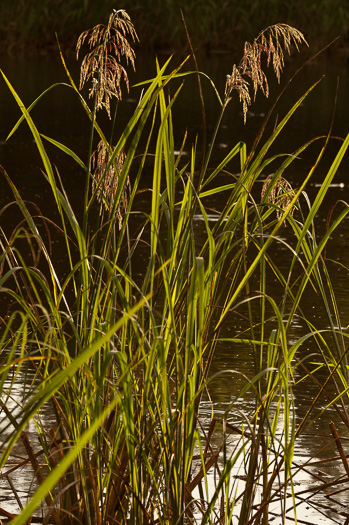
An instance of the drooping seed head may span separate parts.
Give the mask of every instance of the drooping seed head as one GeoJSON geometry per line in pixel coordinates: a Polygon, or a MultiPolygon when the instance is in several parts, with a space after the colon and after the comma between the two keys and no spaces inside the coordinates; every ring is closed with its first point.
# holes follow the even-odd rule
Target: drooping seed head
{"type": "Polygon", "coordinates": [[[107,25],[99,24],[93,28],[82,33],[78,40],[76,48],[76,55],[78,59],[81,48],[86,40],[91,51],[83,59],[80,70],[80,80],[79,89],[81,90],[87,81],[92,80],[92,85],[89,91],[89,97],[96,97],[96,110],[105,108],[110,119],[110,101],[113,96],[120,100],[122,98],[121,83],[123,78],[128,92],[129,84],[127,72],[120,62],[123,57],[135,70],[135,53],[130,44],[128,38],[134,42],[138,41],[138,37],[130,18],[126,11],[122,10],[114,10],[111,14],[107,25]]]}
{"type": "MultiPolygon", "coordinates": [[[[267,193],[266,199],[268,203],[272,204],[278,207],[277,212],[277,218],[280,219],[283,211],[287,209],[295,195],[295,193],[290,183],[284,178],[280,176],[272,186],[273,180],[273,175],[269,175],[264,182],[262,189],[261,196],[262,201],[267,193]]],[[[290,212],[293,216],[293,207],[290,212]]]]}
{"type": "Polygon", "coordinates": [[[267,98],[269,94],[269,87],[267,77],[262,68],[261,59],[263,52],[266,56],[267,60],[267,67],[272,62],[274,72],[279,83],[284,66],[284,51],[290,54],[292,44],[294,44],[298,52],[300,43],[307,43],[302,33],[296,29],[286,24],[277,24],[264,29],[252,43],[246,42],[244,48],[244,53],[239,65],[233,65],[232,75],[227,75],[225,91],[226,100],[230,100],[232,91],[236,90],[243,105],[243,110],[244,122],[246,123],[247,110],[251,103],[251,96],[249,90],[249,83],[244,77],[251,79],[253,87],[253,100],[259,88],[267,98]]]}

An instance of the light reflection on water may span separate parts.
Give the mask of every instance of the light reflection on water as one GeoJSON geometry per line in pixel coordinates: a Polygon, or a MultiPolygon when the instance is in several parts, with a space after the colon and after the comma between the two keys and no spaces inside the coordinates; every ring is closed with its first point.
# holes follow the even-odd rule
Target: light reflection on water
{"type": "MultiPolygon", "coordinates": [[[[33,493],[38,486],[38,482],[29,460],[25,445],[22,440],[18,439],[12,450],[6,465],[0,473],[0,507],[5,509],[8,513],[18,514],[20,508],[15,496],[15,491],[22,505],[26,504],[29,495],[33,493]]],[[[22,409],[40,380],[32,365],[23,364],[15,378],[9,374],[3,385],[1,400],[9,411],[14,419],[19,421],[22,409]]],[[[36,423],[31,419],[24,429],[23,433],[27,439],[34,454],[43,471],[47,474],[47,468],[42,464],[40,452],[43,450],[38,438],[38,430],[37,425],[44,431],[56,426],[54,416],[50,405],[44,405],[35,419],[36,423]]],[[[0,408],[0,426],[2,443],[11,438],[14,433],[14,427],[9,422],[5,411],[0,408]]],[[[7,356],[1,355],[2,360],[7,356]]],[[[40,513],[39,509],[36,514],[40,513]]]]}
{"type": "MultiPolygon", "coordinates": [[[[295,124],[289,124],[277,143],[277,150],[289,152],[313,136],[327,133],[332,110],[337,72],[341,74],[337,113],[333,134],[342,137],[347,133],[348,98],[345,92],[348,81],[348,69],[332,64],[307,67],[283,103],[284,108],[325,72],[326,77],[295,115],[295,124]]],[[[216,417],[222,417],[229,406],[229,417],[237,424],[241,419],[240,410],[251,416],[254,410],[254,397],[252,391],[232,404],[245,383],[244,375],[251,378],[253,374],[253,352],[251,347],[220,342],[211,369],[212,376],[219,374],[209,385],[211,400],[204,400],[201,406],[201,416],[208,426],[213,411],[216,417]]],[[[39,172],[40,162],[29,134],[23,125],[9,143],[2,143],[18,116],[18,111],[8,92],[1,87],[0,94],[0,162],[14,179],[21,192],[39,203],[44,213],[49,212],[49,189],[39,172]]],[[[88,144],[88,122],[69,91],[58,87],[59,95],[53,92],[33,111],[33,116],[42,132],[66,143],[83,158],[88,144]]],[[[2,57],[2,67],[26,102],[30,103],[45,87],[58,80],[66,81],[65,75],[58,61],[22,60],[10,61],[2,57]]],[[[334,409],[329,409],[313,422],[296,442],[294,464],[302,463],[312,457],[322,460],[337,454],[329,429],[329,421],[334,420],[341,438],[348,436],[348,431],[339,420],[334,409]]],[[[243,126],[238,103],[234,102],[224,118],[217,140],[215,162],[221,159],[238,140],[243,140],[250,144],[258,131],[270,103],[259,97],[249,116],[247,126],[243,126]]],[[[349,263],[349,224],[346,220],[330,241],[327,256],[339,311],[344,327],[349,325],[349,306],[347,298],[349,291],[348,267],[349,263]]],[[[189,125],[188,147],[201,126],[201,110],[195,87],[178,99],[184,109],[173,113],[180,145],[185,128],[189,125]]],[[[348,201],[348,156],[346,156],[326,197],[323,214],[316,217],[316,228],[320,237],[324,234],[328,210],[333,202],[340,199],[348,201]]],[[[298,515],[309,523],[342,523],[341,519],[330,512],[331,506],[341,508],[334,500],[347,507],[347,498],[344,491],[325,503],[330,509],[313,509],[311,501],[302,504],[298,515]]],[[[59,169],[71,198],[73,206],[81,207],[81,173],[67,160],[52,152],[53,160],[59,162],[59,169]]],[[[296,408],[296,424],[300,423],[311,401],[317,394],[319,388],[308,378],[296,384],[293,389],[296,408]]],[[[202,68],[216,80],[220,89],[224,85],[226,73],[231,71],[230,58],[224,59],[220,57],[219,61],[209,58],[202,68]]],[[[316,327],[329,326],[314,293],[304,295],[302,306],[316,327]]],[[[329,144],[329,154],[324,167],[316,171],[307,191],[312,201],[341,142],[335,140],[329,144]]],[[[31,472],[24,466],[21,471],[14,474],[12,479],[19,493],[23,496],[36,485],[31,472]]],[[[18,511],[6,478],[0,479],[0,506],[6,504],[6,509],[18,511]]],[[[309,472],[324,471],[321,475],[337,477],[342,468],[340,462],[334,461],[309,467],[309,472]]],[[[24,401],[20,374],[19,380],[11,386],[11,396],[8,400],[8,407],[14,410],[24,401]]],[[[294,188],[299,185],[306,173],[299,162],[293,162],[288,171],[288,177],[294,188]]],[[[275,242],[273,255],[286,269],[291,254],[284,244],[275,242]]],[[[314,476],[302,469],[294,480],[297,491],[315,483],[314,476]]],[[[304,323],[295,321],[289,331],[289,345],[294,344],[304,333],[304,323]]],[[[208,131],[212,130],[217,110],[216,100],[207,104],[208,131]]],[[[310,339],[301,348],[299,357],[308,361],[316,349],[310,339]]],[[[225,337],[231,337],[245,328],[235,318],[231,325],[225,328],[225,337]]],[[[147,78],[155,68],[143,60],[138,65],[140,80],[147,78]]],[[[209,218],[213,222],[222,206],[221,198],[214,197],[210,203],[212,212],[209,218]]],[[[283,294],[274,276],[269,276],[270,293],[278,298],[283,294]]],[[[132,112],[139,99],[131,94],[123,104],[127,114],[132,112]]],[[[1,181],[0,206],[8,202],[11,196],[1,181]]],[[[19,218],[14,206],[6,215],[6,220],[15,223],[19,218]]],[[[322,396],[314,409],[313,418],[327,405],[322,396]]],[[[195,221],[195,239],[200,244],[201,217],[195,221]]],[[[20,442],[14,452],[20,457],[26,457],[20,442]]],[[[35,429],[30,422],[27,432],[34,439],[35,429]]],[[[233,434],[228,437],[232,450],[237,441],[233,434]]],[[[323,504],[323,496],[312,496],[312,501],[323,504]]],[[[295,373],[295,382],[301,379],[302,373],[298,368],[295,373]]],[[[146,211],[150,202],[145,198],[142,205],[146,211]]],[[[121,125],[125,118],[120,108],[119,115],[121,125]]],[[[308,169],[314,161],[305,159],[308,169]]],[[[272,85],[270,90],[276,94],[277,88],[272,85]]],[[[217,434],[216,439],[219,447],[221,437],[217,434]]],[[[50,425],[48,413],[43,416],[50,425]]],[[[204,86],[205,94],[209,96],[208,88],[204,86]]],[[[301,275],[301,267],[294,269],[301,275]]],[[[342,443],[347,448],[347,442],[343,438],[342,443]]],[[[189,79],[185,83],[195,86],[189,79]]],[[[236,166],[232,166],[232,173],[236,172],[236,166]]]]}

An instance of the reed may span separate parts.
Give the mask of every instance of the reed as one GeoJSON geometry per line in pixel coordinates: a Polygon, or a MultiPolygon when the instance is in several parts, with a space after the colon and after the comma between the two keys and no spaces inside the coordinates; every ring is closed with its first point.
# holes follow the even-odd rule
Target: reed
{"type": "MultiPolygon", "coordinates": [[[[143,83],[145,91],[124,131],[108,140],[98,122],[97,108],[112,110],[113,98],[120,98],[119,54],[113,55],[111,78],[102,52],[102,62],[95,71],[83,61],[83,81],[92,76],[92,109],[85,100],[61,58],[71,85],[91,124],[91,147],[83,161],[67,146],[40,134],[30,114],[45,92],[27,109],[3,71],[2,76],[23,113],[7,140],[25,120],[31,131],[50,185],[58,219],[55,224],[22,198],[9,174],[1,167],[24,219],[8,234],[2,231],[0,294],[16,303],[1,335],[1,349],[5,357],[1,369],[2,442],[0,468],[5,469],[19,439],[23,440],[38,486],[18,516],[11,516],[14,525],[28,522],[41,504],[42,522],[98,524],[143,523],[234,523],[267,523],[269,503],[279,500],[283,522],[287,490],[294,494],[292,460],[294,444],[309,420],[312,406],[299,427],[295,423],[292,387],[299,349],[307,339],[317,346],[330,373],[329,383],[336,379],[338,411],[346,418],[344,397],[347,383],[346,347],[324,254],[326,243],[349,211],[345,204],[322,238],[318,238],[313,221],[349,144],[349,135],[343,142],[312,205],[304,198],[306,186],[320,160],[329,137],[325,138],[313,167],[299,188],[290,191],[285,179],[288,166],[313,140],[289,156],[268,156],[270,147],[314,85],[294,104],[269,137],[263,138],[264,127],[251,152],[239,142],[217,166],[212,166],[212,151],[223,114],[233,95],[247,103],[248,78],[267,94],[267,80],[258,61],[262,52],[273,60],[277,76],[290,40],[301,43],[303,36],[291,26],[276,25],[263,32],[251,46],[246,45],[242,62],[234,66],[222,96],[216,91],[219,108],[216,126],[204,159],[197,158],[197,143],[192,144],[190,160],[181,158],[186,139],[176,154],[172,114],[182,85],[170,96],[171,81],[197,72],[183,71],[187,59],[171,72],[169,59],[161,66],[157,61],[155,77],[143,83]],[[213,378],[210,369],[217,345],[221,341],[253,347],[254,368],[238,396],[221,418],[213,417],[208,428],[201,424],[200,403],[213,378]],[[86,174],[83,217],[78,218],[45,149],[47,141],[72,158],[86,174]],[[331,343],[308,320],[300,301],[310,285],[316,290],[329,316],[331,343]],[[28,385],[27,396],[14,416],[5,408],[19,372],[30,362],[39,381],[28,385]],[[290,261],[286,277],[273,259],[273,248],[284,225],[294,231],[294,244],[289,244],[290,261]],[[133,221],[140,180],[146,168],[153,171],[152,185],[148,188],[149,206],[136,230],[133,221]],[[51,253],[51,239],[59,235],[69,269],[66,278],[58,274],[51,253]],[[271,162],[279,163],[272,180],[268,179],[260,204],[253,197],[253,187],[271,162]],[[234,321],[235,312],[246,316],[248,329],[230,338],[224,337],[223,326],[234,321]],[[225,204],[213,227],[208,217],[211,196],[219,194],[225,204]],[[289,342],[292,323],[297,315],[303,318],[308,332],[294,343],[289,342]],[[238,411],[236,402],[252,391],[255,408],[250,418],[238,411]],[[40,445],[40,463],[33,446],[26,438],[26,424],[34,421],[40,445]],[[281,300],[269,294],[267,273],[271,268],[283,289],[281,300]],[[198,243],[193,229],[196,214],[203,218],[205,241],[198,243]],[[47,429],[41,417],[41,408],[51,405],[56,422],[47,429]],[[229,171],[229,162],[240,157],[240,175],[236,179],[229,171]],[[238,435],[233,451],[226,444],[229,428],[238,435]],[[141,278],[134,271],[135,258],[145,261],[141,278]],[[229,174],[229,182],[221,187],[216,181],[223,170],[229,174]],[[20,247],[23,237],[33,257],[29,262],[20,247]],[[294,274],[298,263],[305,269],[300,279],[294,274]],[[230,423],[232,412],[240,415],[240,424],[230,423]],[[100,143],[92,163],[92,143],[100,143]],[[219,447],[213,440],[216,434],[221,435],[219,447]]],[[[127,56],[133,57],[131,44],[123,39],[135,35],[131,21],[122,14],[125,30],[121,39],[127,56]]],[[[221,370],[218,375],[229,379],[235,370],[221,370]]],[[[96,60],[89,55],[93,68],[96,60]]]]}

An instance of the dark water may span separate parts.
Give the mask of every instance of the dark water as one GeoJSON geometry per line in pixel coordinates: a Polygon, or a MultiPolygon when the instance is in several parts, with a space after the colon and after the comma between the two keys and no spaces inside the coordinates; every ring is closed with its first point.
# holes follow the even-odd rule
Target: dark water
{"type": "MultiPolygon", "coordinates": [[[[327,135],[334,110],[338,77],[339,83],[332,135],[343,138],[349,130],[349,106],[348,97],[349,75],[347,64],[343,57],[342,61],[320,61],[304,68],[291,84],[274,114],[266,133],[308,87],[321,78],[321,82],[304,102],[275,144],[274,152],[290,153],[313,136],[327,135]]],[[[23,124],[9,142],[3,142],[20,114],[5,83],[0,81],[0,164],[4,166],[24,197],[37,203],[44,214],[51,214],[50,189],[40,172],[41,162],[29,132],[23,124]]],[[[85,160],[88,142],[89,123],[72,90],[59,85],[48,93],[33,110],[32,115],[40,131],[66,144],[85,160]]],[[[243,374],[251,377],[252,353],[249,347],[233,345],[227,342],[218,347],[212,367],[212,374],[228,370],[235,370],[212,381],[210,387],[211,401],[206,400],[201,408],[203,418],[209,420],[212,408],[217,416],[224,413],[244,384],[243,374]]],[[[26,59],[10,60],[1,56],[0,65],[24,101],[27,105],[54,82],[66,82],[66,77],[58,58],[26,59]]],[[[258,95],[244,126],[239,101],[233,102],[224,117],[214,152],[213,165],[217,163],[237,141],[242,140],[251,145],[280,88],[272,80],[269,101],[258,95]]],[[[343,326],[348,326],[349,320],[349,224],[347,219],[341,226],[330,243],[330,270],[343,326]]],[[[330,436],[329,423],[333,418],[345,445],[348,432],[338,420],[334,410],[330,409],[307,429],[307,433],[298,440],[294,460],[300,463],[313,456],[323,459],[338,454],[330,436]]],[[[202,129],[202,118],[196,80],[187,78],[174,111],[175,131],[179,149],[184,132],[189,131],[185,153],[189,155],[192,141],[202,129]]],[[[299,517],[305,523],[343,523],[343,518],[335,510],[349,515],[349,503],[346,491],[327,499],[319,496],[312,499],[323,506],[314,508],[309,500],[298,507],[299,517]]],[[[81,211],[82,203],[83,174],[74,163],[49,147],[51,158],[58,168],[74,207],[81,211]]],[[[331,186],[315,225],[320,239],[325,230],[326,217],[331,204],[337,200],[349,201],[349,160],[347,154],[331,186]]],[[[208,58],[202,58],[201,69],[211,76],[222,94],[226,75],[231,72],[231,57],[215,55],[208,58]]],[[[296,188],[314,164],[320,146],[312,146],[300,159],[292,163],[287,173],[288,181],[296,188]]],[[[312,202],[341,143],[339,139],[331,139],[325,157],[313,177],[306,191],[312,202]]],[[[315,484],[314,474],[320,469],[327,476],[337,476],[341,469],[339,460],[302,470],[295,480],[297,492],[315,484]]],[[[301,421],[305,411],[317,393],[317,387],[309,380],[294,386],[297,422],[301,421]]],[[[305,296],[303,306],[316,327],[327,328],[328,322],[313,293],[305,296]]],[[[208,137],[212,132],[218,112],[218,104],[208,82],[202,79],[205,94],[208,137]]],[[[120,130],[135,108],[140,94],[140,89],[132,89],[120,106],[117,118],[120,130]]],[[[136,79],[143,80],[155,74],[154,62],[144,57],[138,61],[136,79]]],[[[280,242],[274,248],[279,267],[287,269],[290,257],[288,249],[280,242]]],[[[243,404],[240,400],[229,412],[233,421],[238,409],[250,415],[253,409],[253,398],[245,395],[243,404]]],[[[8,229],[18,221],[16,207],[10,207],[0,218],[0,225],[8,229]]],[[[5,181],[0,180],[0,209],[13,199],[5,181]]],[[[235,319],[225,329],[224,337],[231,337],[245,327],[240,320],[235,319]]],[[[290,345],[303,335],[304,328],[301,321],[292,325],[290,345]]],[[[271,275],[268,285],[273,296],[280,294],[277,281],[271,275]]],[[[286,65],[283,83],[290,77],[295,65],[291,62],[286,65]]],[[[198,216],[195,227],[195,234],[199,243],[202,222],[198,216]]],[[[1,480],[2,507],[7,497],[5,480],[1,480]]],[[[321,397],[314,411],[314,415],[319,413],[327,402],[321,397]]],[[[78,82],[78,70],[75,62],[70,62],[71,72],[78,82]]],[[[211,205],[213,212],[220,209],[221,204],[213,199],[211,205]]],[[[302,349],[304,355],[314,351],[310,343],[302,349]]],[[[236,440],[232,434],[230,440],[232,448],[236,440]]],[[[300,380],[301,373],[296,371],[295,379],[300,380]]],[[[0,305],[1,312],[6,305],[0,305]]]]}

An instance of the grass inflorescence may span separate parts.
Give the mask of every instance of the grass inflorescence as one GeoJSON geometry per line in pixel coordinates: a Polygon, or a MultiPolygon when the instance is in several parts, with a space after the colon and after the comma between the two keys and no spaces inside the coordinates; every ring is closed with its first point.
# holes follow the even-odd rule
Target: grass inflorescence
{"type": "MultiPolygon", "coordinates": [[[[263,128],[250,153],[242,142],[237,143],[217,166],[213,165],[212,152],[224,112],[235,94],[245,105],[249,79],[267,95],[267,80],[259,60],[262,52],[274,61],[274,70],[279,76],[290,42],[303,43],[304,35],[286,24],[269,27],[245,51],[242,61],[231,69],[240,79],[234,83],[229,75],[224,94],[216,92],[219,108],[216,125],[203,160],[197,158],[197,142],[190,146],[190,157],[182,156],[186,138],[177,152],[171,117],[183,85],[171,90],[172,81],[197,72],[183,71],[186,61],[172,71],[169,58],[162,66],[156,61],[156,76],[142,83],[144,90],[135,111],[124,129],[108,139],[98,121],[99,109],[111,116],[114,102],[121,103],[121,75],[127,83],[127,72],[119,62],[124,54],[133,63],[132,43],[137,37],[130,19],[125,12],[113,12],[107,26],[99,26],[81,37],[77,48],[90,34],[92,49],[82,63],[81,84],[91,80],[91,106],[83,97],[61,57],[71,86],[90,123],[90,147],[83,161],[68,146],[40,134],[31,115],[32,106],[26,108],[3,71],[2,76],[23,114],[8,136],[8,140],[25,120],[34,138],[57,213],[55,223],[22,198],[8,172],[1,166],[1,175],[11,189],[23,219],[10,233],[1,229],[0,294],[11,302],[1,333],[1,468],[4,473],[10,461],[22,465],[15,456],[16,444],[21,439],[38,486],[12,524],[27,523],[41,505],[42,522],[98,524],[267,523],[270,503],[278,502],[284,523],[287,494],[292,496],[296,515],[293,448],[312,416],[312,405],[297,425],[292,392],[297,365],[305,367],[305,377],[312,375],[298,355],[304,342],[311,344],[328,376],[318,393],[326,393],[345,423],[349,422],[344,401],[348,385],[346,333],[343,329],[324,256],[325,245],[349,211],[345,202],[335,218],[330,218],[325,234],[319,239],[313,222],[349,144],[349,135],[343,141],[312,205],[306,195],[306,189],[330,136],[309,141],[290,155],[268,156],[270,148],[296,110],[317,85],[310,86],[263,141],[263,128]],[[252,350],[254,364],[251,373],[225,413],[202,425],[201,400],[209,392],[216,347],[224,339],[233,349],[242,345],[252,350]],[[83,217],[76,214],[46,151],[47,141],[77,162],[77,169],[84,171],[83,217]],[[296,157],[316,140],[322,145],[311,170],[296,190],[287,184],[287,169],[296,157]],[[311,288],[327,314],[329,327],[325,334],[314,326],[303,309],[302,297],[311,288]],[[35,379],[27,382],[23,401],[13,415],[7,407],[18,377],[27,364],[35,372],[35,379]],[[280,271],[273,257],[273,249],[286,227],[293,232],[287,272],[280,271]],[[152,170],[147,211],[136,208],[140,181],[146,170],[152,170]],[[58,238],[69,269],[65,276],[60,275],[51,251],[52,239],[58,238]],[[237,314],[246,319],[246,327],[234,336],[224,336],[224,328],[237,314]],[[210,198],[219,196],[224,204],[214,224],[209,220],[210,198]],[[254,396],[253,412],[247,416],[235,404],[249,392],[254,396]],[[271,269],[283,291],[277,299],[270,294],[268,276],[271,269]],[[295,318],[304,320],[305,334],[294,341],[290,335],[295,318]],[[255,201],[253,190],[259,178],[266,179],[260,203],[255,201]],[[39,445],[31,443],[26,432],[27,423],[34,423],[39,445]],[[56,419],[47,428],[41,411],[49,406],[56,419]],[[200,242],[196,240],[194,222],[199,214],[203,223],[200,242]],[[230,162],[238,158],[240,170],[238,177],[230,173],[230,162]],[[273,177],[265,178],[264,172],[271,162],[277,164],[273,177]],[[227,431],[237,434],[232,448],[227,445],[227,431]],[[138,258],[144,262],[141,277],[133,267],[138,258]],[[31,263],[23,253],[23,242],[30,248],[31,263]],[[219,185],[221,173],[226,172],[228,183],[219,185]],[[135,226],[133,221],[135,211],[143,219],[135,226]]],[[[230,382],[234,370],[223,370],[217,374],[230,382]]]]}

